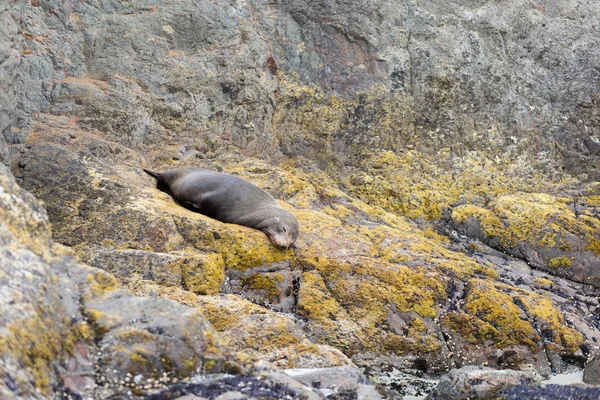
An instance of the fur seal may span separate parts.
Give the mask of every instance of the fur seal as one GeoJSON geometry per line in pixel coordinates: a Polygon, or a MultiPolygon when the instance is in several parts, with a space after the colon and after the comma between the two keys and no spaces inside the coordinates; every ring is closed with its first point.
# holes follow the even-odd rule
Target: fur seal
{"type": "Polygon", "coordinates": [[[273,197],[263,190],[251,183],[233,175],[196,168],[184,168],[158,173],[144,169],[145,172],[156,179],[158,188],[170,194],[174,199],[187,208],[223,222],[236,224],[258,229],[265,233],[276,246],[286,249],[293,245],[299,234],[299,225],[297,219],[289,212],[280,207],[273,197]]]}

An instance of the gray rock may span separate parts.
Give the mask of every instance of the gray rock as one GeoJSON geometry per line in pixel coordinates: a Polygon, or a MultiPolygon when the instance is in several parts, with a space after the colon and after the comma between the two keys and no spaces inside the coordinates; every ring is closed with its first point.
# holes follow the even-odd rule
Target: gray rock
{"type": "Polygon", "coordinates": [[[119,287],[117,280],[106,272],[77,263],[67,249],[53,243],[48,218],[41,203],[16,185],[14,178],[5,166],[0,164],[0,291],[0,393],[3,399],[21,396],[32,398],[46,398],[53,393],[66,392],[80,396],[102,398],[127,392],[138,376],[140,384],[135,387],[140,392],[165,386],[173,380],[188,377],[193,373],[237,369],[236,363],[228,363],[215,333],[199,311],[166,299],[135,298],[119,287]]]}
{"type": "Polygon", "coordinates": [[[589,384],[600,385],[600,354],[596,354],[591,357],[585,365],[584,369],[584,373],[583,380],[584,382],[589,384]]]}
{"type": "Polygon", "coordinates": [[[20,0],[16,1],[12,0],[2,0],[0,3],[0,25],[2,28],[0,31],[0,138],[0,162],[8,165],[9,159],[9,152],[6,141],[6,137],[9,136],[14,116],[14,107],[15,103],[14,84],[21,58],[21,54],[18,43],[19,37],[17,33],[20,27],[22,11],[26,1],[20,0]]]}
{"type": "Polygon", "coordinates": [[[323,398],[310,388],[282,373],[273,371],[262,371],[253,375],[247,376],[215,375],[193,377],[188,383],[180,383],[146,397],[146,400],[188,399],[205,398],[228,400],[249,399],[296,399],[317,400],[323,398]]]}
{"type": "Polygon", "coordinates": [[[98,362],[104,370],[107,381],[117,383],[124,379],[125,372],[134,375],[142,375],[145,380],[153,377],[153,383],[165,374],[170,377],[185,377],[194,373],[217,372],[221,370],[223,361],[222,351],[218,346],[216,333],[198,310],[164,299],[123,296],[114,296],[108,299],[100,298],[88,303],[85,312],[98,335],[98,345],[101,355],[98,362]]]}
{"type": "Polygon", "coordinates": [[[442,377],[438,385],[428,397],[429,400],[483,399],[503,388],[511,386],[535,383],[541,381],[541,377],[537,374],[533,372],[508,370],[496,370],[489,368],[477,366],[468,366],[458,369],[454,369],[442,377]]]}
{"type": "Polygon", "coordinates": [[[310,155],[312,144],[293,132],[281,132],[281,144],[274,133],[273,120],[279,83],[276,73],[297,74],[301,83],[316,84],[328,94],[336,93],[358,100],[356,94],[380,83],[388,95],[401,92],[409,97],[410,110],[419,117],[397,124],[398,131],[411,127],[411,139],[396,131],[400,142],[392,144],[371,130],[374,104],[364,98],[361,105],[348,110],[347,132],[335,132],[336,157],[349,158],[351,143],[367,143],[370,148],[402,147],[403,141],[418,139],[420,147],[428,152],[461,144],[480,149],[497,149],[513,155],[526,153],[544,160],[545,169],[561,165],[576,173],[597,174],[600,129],[597,93],[599,49],[595,25],[600,9],[596,3],[582,4],[564,1],[534,6],[525,0],[504,3],[419,1],[408,4],[399,0],[346,1],[342,3],[308,0],[273,4],[262,1],[232,5],[226,2],[158,2],[152,8],[143,3],[58,2],[51,7],[27,7],[25,25],[28,52],[18,83],[17,127],[24,130],[9,142],[21,142],[31,129],[33,112],[71,113],[80,117],[82,125],[133,146],[155,143],[170,129],[187,138],[200,131],[225,145],[227,140],[254,155],[279,156],[279,150],[310,155]],[[470,135],[479,139],[461,143],[470,135]]]}
{"type": "MultiPolygon", "coordinates": [[[[284,372],[300,382],[319,391],[323,396],[328,397],[337,398],[337,396],[348,396],[349,398],[368,399],[382,399],[387,398],[378,392],[375,386],[366,379],[359,369],[353,366],[338,367],[314,369],[295,369],[285,370],[284,372]]],[[[379,389],[384,392],[382,388],[379,389]]]]}
{"type": "Polygon", "coordinates": [[[546,385],[544,386],[516,386],[504,389],[496,396],[491,399],[496,400],[545,400],[549,399],[556,400],[595,400],[600,398],[600,388],[594,388],[573,386],[553,385],[546,385]]]}

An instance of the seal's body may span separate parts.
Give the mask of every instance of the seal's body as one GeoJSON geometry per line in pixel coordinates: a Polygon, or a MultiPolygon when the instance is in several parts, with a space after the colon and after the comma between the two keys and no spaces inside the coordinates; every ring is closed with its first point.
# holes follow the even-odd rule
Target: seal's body
{"type": "Polygon", "coordinates": [[[289,212],[280,207],[273,197],[253,184],[233,175],[195,168],[185,168],[159,173],[143,169],[147,173],[157,179],[157,185],[159,189],[169,192],[173,198],[187,208],[223,222],[241,225],[257,229],[263,231],[277,247],[288,248],[297,240],[299,232],[299,226],[295,217],[289,212]]]}

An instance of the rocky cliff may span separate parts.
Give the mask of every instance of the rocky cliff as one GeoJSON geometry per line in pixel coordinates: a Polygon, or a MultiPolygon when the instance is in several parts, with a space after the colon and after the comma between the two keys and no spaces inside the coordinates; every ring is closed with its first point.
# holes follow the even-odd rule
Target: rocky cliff
{"type": "Polygon", "coordinates": [[[599,341],[598,299],[600,287],[599,152],[600,5],[560,0],[540,2],[351,1],[311,1],[103,1],[1,2],[3,28],[0,38],[0,157],[12,168],[2,172],[2,287],[9,291],[1,295],[0,351],[5,393],[44,396],[61,390],[104,397],[121,393],[146,394],[198,372],[254,372],[256,360],[281,368],[359,366],[375,379],[397,389],[396,370],[433,376],[470,363],[498,368],[534,369],[543,375],[582,366],[599,341]],[[160,170],[193,165],[236,174],[267,190],[300,220],[301,230],[297,251],[275,249],[261,232],[212,220],[180,207],[141,172],[143,167],[160,170]]]}

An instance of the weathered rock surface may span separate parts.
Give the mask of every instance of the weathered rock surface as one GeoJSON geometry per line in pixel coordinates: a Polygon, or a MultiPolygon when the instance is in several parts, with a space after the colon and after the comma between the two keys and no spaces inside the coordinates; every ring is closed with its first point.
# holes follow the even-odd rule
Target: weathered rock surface
{"type": "MultiPolygon", "coordinates": [[[[52,242],[49,221],[41,204],[27,192],[17,186],[6,166],[0,165],[0,285],[2,289],[0,297],[0,395],[4,398],[46,398],[52,394],[64,392],[101,398],[133,389],[123,384],[126,377],[139,376],[140,380],[152,379],[160,387],[169,382],[158,379],[182,379],[200,371],[225,371],[238,368],[234,362],[228,362],[209,323],[198,311],[169,300],[133,297],[119,287],[117,280],[106,272],[76,263],[67,249],[52,242]]],[[[132,381],[131,386],[141,393],[145,386],[132,381]]]]}
{"type": "Polygon", "coordinates": [[[596,354],[589,359],[585,366],[584,371],[583,381],[589,384],[600,385],[600,355],[596,354]]]}
{"type": "Polygon", "coordinates": [[[25,1],[4,0],[0,2],[0,24],[2,28],[0,31],[0,88],[3,88],[0,92],[0,163],[8,164],[9,158],[9,152],[6,141],[9,136],[14,117],[14,107],[15,101],[14,84],[21,58],[21,54],[18,48],[19,38],[17,35],[20,26],[23,7],[25,6],[25,1]]]}
{"type": "Polygon", "coordinates": [[[334,398],[381,399],[387,398],[392,395],[382,388],[378,391],[364,376],[356,366],[344,366],[338,367],[318,369],[299,369],[285,370],[285,373],[306,385],[315,388],[326,398],[334,398]]]}
{"type": "Polygon", "coordinates": [[[467,366],[462,368],[452,370],[441,378],[439,384],[428,397],[429,400],[444,400],[457,399],[461,400],[474,399],[482,399],[490,397],[502,389],[507,387],[521,385],[529,385],[541,381],[541,376],[534,372],[503,370],[496,370],[489,368],[477,366],[467,366]]]}
{"type": "MultiPolygon", "coordinates": [[[[163,385],[199,369],[249,367],[256,358],[284,368],[334,367],[356,363],[376,379],[395,369],[430,376],[469,364],[518,369],[534,368],[542,374],[579,368],[600,340],[599,301],[598,191],[600,51],[597,21],[600,4],[560,1],[540,5],[523,0],[510,2],[384,1],[225,2],[221,1],[83,2],[3,2],[0,58],[0,127],[12,155],[12,170],[21,185],[45,203],[55,241],[70,248],[82,261],[112,273],[132,291],[151,299],[128,298],[111,275],[69,263],[46,261],[62,248],[52,244],[46,218],[14,220],[16,214],[3,214],[19,244],[7,241],[10,252],[22,245],[39,256],[30,268],[41,271],[23,302],[36,305],[33,295],[48,287],[47,304],[56,304],[56,316],[47,332],[53,337],[73,337],[76,345],[65,344],[42,353],[19,353],[9,339],[0,351],[8,369],[25,364],[24,390],[50,390],[70,376],[69,391],[104,384],[99,395],[118,394],[132,385],[117,374],[90,373],[92,362],[104,370],[116,364],[154,376],[145,386],[163,385]],[[299,218],[302,229],[297,252],[275,250],[260,232],[211,220],[179,207],[140,171],[147,166],[157,169],[194,165],[237,174],[267,190],[299,218]],[[72,301],[58,298],[52,273],[72,292],[72,301]],[[64,374],[55,364],[70,357],[73,348],[80,350],[64,374]],[[11,91],[18,57],[21,61],[13,98],[11,91]],[[93,326],[92,333],[79,333],[78,322],[93,326]],[[214,331],[197,312],[203,313],[222,339],[213,341],[214,331]],[[12,38],[20,20],[20,45],[12,38]],[[192,308],[183,308],[158,297],[175,300],[192,308]],[[234,364],[226,351],[237,352],[234,364]],[[166,348],[171,357],[157,357],[166,348]]],[[[40,309],[27,317],[44,319],[48,310],[40,309]]],[[[0,138],[0,158],[6,163],[8,153],[0,138]]],[[[25,205],[41,206],[24,193],[25,205]]]]}
{"type": "Polygon", "coordinates": [[[499,394],[491,399],[504,400],[521,400],[519,399],[542,400],[550,399],[555,400],[592,400],[600,398],[600,388],[589,388],[573,386],[551,385],[544,386],[515,386],[502,390],[499,394]]]}
{"type": "Polygon", "coordinates": [[[176,399],[183,400],[206,399],[233,400],[260,399],[296,399],[317,400],[323,398],[317,392],[284,374],[280,372],[264,371],[253,376],[225,376],[201,377],[194,379],[188,383],[174,385],[167,389],[146,397],[150,400],[165,400],[176,399]]]}

